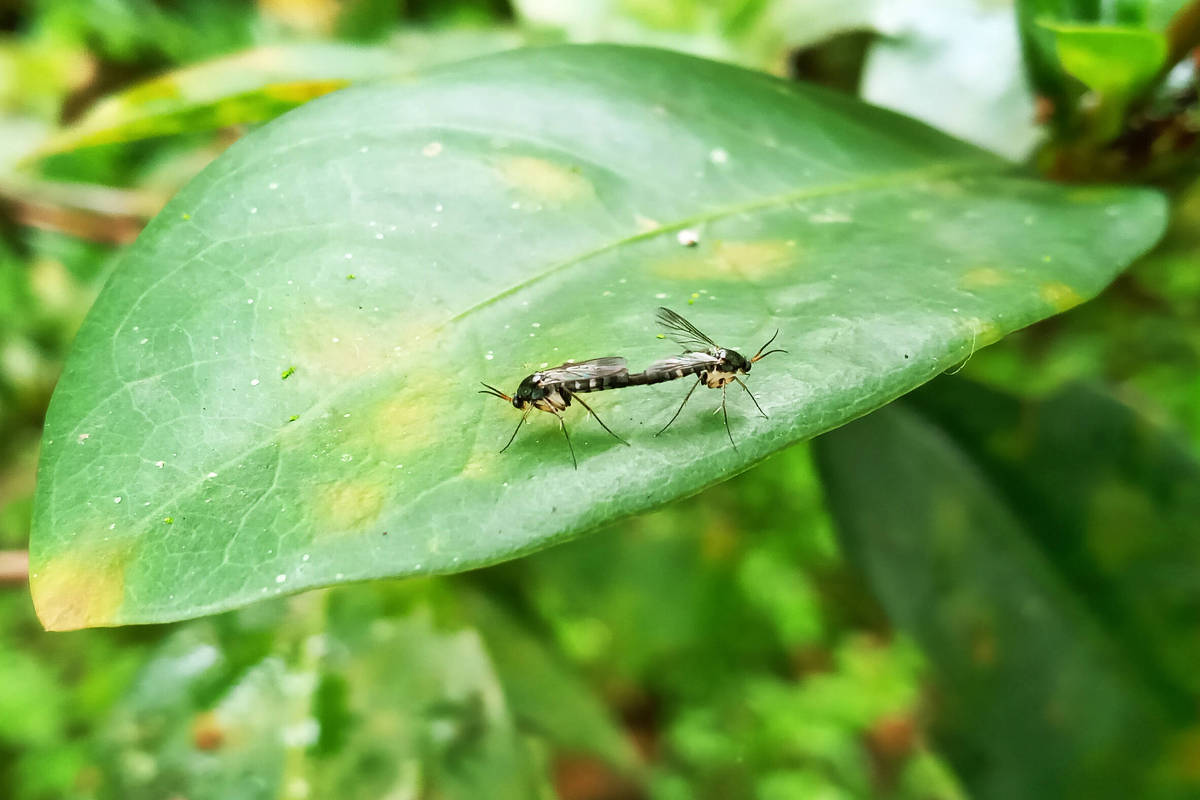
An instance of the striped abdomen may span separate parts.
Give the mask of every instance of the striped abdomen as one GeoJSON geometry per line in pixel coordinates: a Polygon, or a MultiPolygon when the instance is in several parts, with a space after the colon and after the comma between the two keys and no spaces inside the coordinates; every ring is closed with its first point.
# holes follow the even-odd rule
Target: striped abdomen
{"type": "Polygon", "coordinates": [[[583,378],[559,382],[556,385],[573,393],[582,393],[600,391],[619,388],[634,385],[632,381],[633,377],[627,372],[623,372],[591,378],[583,378]]]}
{"type": "Polygon", "coordinates": [[[721,368],[722,361],[709,353],[691,352],[659,360],[652,364],[642,372],[629,377],[629,385],[650,385],[701,374],[721,368]]]}

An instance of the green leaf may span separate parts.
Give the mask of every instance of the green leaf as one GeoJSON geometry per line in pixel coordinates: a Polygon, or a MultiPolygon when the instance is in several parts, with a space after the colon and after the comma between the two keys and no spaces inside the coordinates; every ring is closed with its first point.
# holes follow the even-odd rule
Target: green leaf
{"type": "Polygon", "coordinates": [[[1167,54],[1167,43],[1163,33],[1140,28],[1074,25],[1041,23],[1045,27],[1054,33],[1057,56],[1064,69],[1092,90],[1103,96],[1123,99],[1133,97],[1159,73],[1167,54]]]}
{"type": "Polygon", "coordinates": [[[1067,798],[1190,797],[1198,790],[1189,743],[1200,733],[1194,719],[1197,616],[1194,519],[1200,511],[1200,468],[1162,434],[1110,399],[1091,391],[1074,389],[1043,403],[1030,403],[957,381],[942,380],[899,403],[817,440],[815,449],[845,548],[865,572],[894,623],[916,637],[933,663],[938,704],[935,733],[973,798],[1052,796],[1067,798]]]}
{"type": "Polygon", "coordinates": [[[912,389],[1002,335],[1090,298],[1160,235],[1165,215],[1161,195],[1139,190],[1058,187],[1010,176],[1003,162],[909,120],[833,94],[669,52],[601,46],[518,51],[452,66],[405,84],[350,89],[304,107],[238,142],[176,197],[128,250],[82,327],[48,412],[31,543],[32,589],[41,620],[51,629],[165,620],[211,613],[284,592],[364,578],[458,571],[520,555],[729,477],[776,450],[852,419],[912,389]],[[729,396],[733,449],[724,434],[716,392],[700,391],[669,432],[653,437],[687,391],[684,382],[589,396],[588,402],[634,446],[625,448],[576,410],[567,414],[580,469],[574,470],[554,418],[538,412],[507,452],[498,453],[519,417],[512,407],[475,393],[481,380],[510,389],[541,366],[608,355],[625,355],[634,370],[677,349],[654,335],[657,305],[674,306],[726,345],[751,353],[779,328],[781,353],[757,365],[749,382],[770,419],[761,419],[739,390],[729,396]]]}
{"type": "Polygon", "coordinates": [[[428,34],[406,34],[387,46],[357,46],[345,44],[313,43],[266,46],[182,68],[105,98],[76,123],[54,135],[33,154],[37,157],[94,146],[266,121],[314,98],[356,82],[410,73],[417,68],[515,46],[518,42],[517,35],[506,31],[458,32],[428,34]]]}

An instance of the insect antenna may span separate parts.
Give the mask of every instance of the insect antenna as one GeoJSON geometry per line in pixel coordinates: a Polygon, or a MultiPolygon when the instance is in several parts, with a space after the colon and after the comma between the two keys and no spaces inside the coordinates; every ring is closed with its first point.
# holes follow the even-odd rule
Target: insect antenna
{"type": "Polygon", "coordinates": [[[741,379],[735,376],[734,379],[747,393],[761,415],[765,418],[769,418],[758,403],[756,399],[752,393],[741,379]]]}
{"type": "Polygon", "coordinates": [[[656,437],[662,434],[678,417],[689,398],[702,381],[698,378],[689,391],[681,404],[675,413],[665,426],[655,434],[656,437]]]}
{"type": "Polygon", "coordinates": [[[626,441],[610,429],[596,413],[577,393],[572,393],[572,398],[583,406],[597,421],[606,431],[620,442],[628,446],[632,446],[626,441]]]}
{"type": "Polygon", "coordinates": [[[509,402],[512,402],[512,397],[504,393],[498,389],[485,383],[480,383],[486,387],[486,390],[479,390],[478,393],[488,394],[502,399],[509,402]]]}
{"type": "Polygon", "coordinates": [[[498,452],[502,453],[507,450],[514,440],[521,427],[525,422],[533,406],[529,406],[522,416],[512,435],[504,447],[498,452]]]}
{"type": "Polygon", "coordinates": [[[786,353],[789,351],[779,348],[770,350],[764,353],[764,352],[778,336],[779,331],[778,329],[775,333],[759,350],[750,360],[752,363],[760,360],[770,354],[778,352],[786,353]]]}

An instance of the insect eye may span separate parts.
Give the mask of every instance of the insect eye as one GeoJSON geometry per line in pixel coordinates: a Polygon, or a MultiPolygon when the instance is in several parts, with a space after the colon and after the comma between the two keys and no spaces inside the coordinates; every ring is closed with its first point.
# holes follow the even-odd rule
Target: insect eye
{"type": "Polygon", "coordinates": [[[512,404],[515,408],[520,409],[522,408],[523,402],[520,398],[514,397],[512,400],[512,404]]]}
{"type": "Polygon", "coordinates": [[[751,369],[752,364],[748,361],[746,361],[743,366],[744,372],[749,373],[751,369]]]}

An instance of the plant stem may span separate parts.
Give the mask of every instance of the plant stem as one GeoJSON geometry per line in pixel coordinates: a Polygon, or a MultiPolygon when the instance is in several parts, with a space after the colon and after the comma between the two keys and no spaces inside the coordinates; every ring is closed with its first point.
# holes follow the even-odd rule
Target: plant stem
{"type": "Polygon", "coordinates": [[[0,550],[0,585],[15,584],[25,584],[28,580],[28,571],[29,565],[28,552],[24,550],[0,550]]]}

